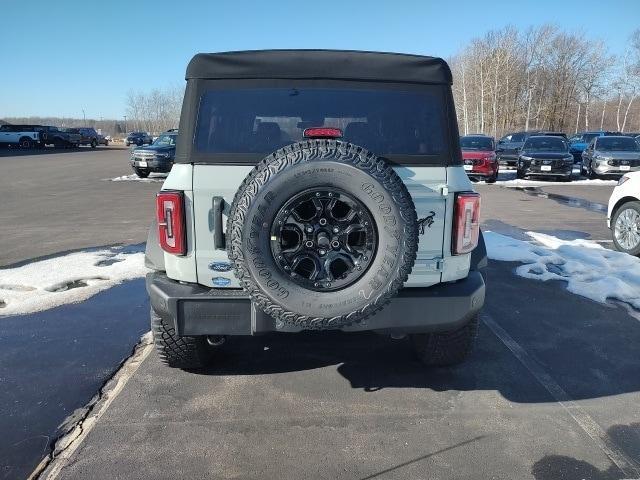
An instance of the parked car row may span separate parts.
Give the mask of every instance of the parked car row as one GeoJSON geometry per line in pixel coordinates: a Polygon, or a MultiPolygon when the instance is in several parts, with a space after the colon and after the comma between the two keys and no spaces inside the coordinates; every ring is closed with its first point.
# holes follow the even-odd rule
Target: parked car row
{"type": "Polygon", "coordinates": [[[461,137],[460,142],[465,169],[471,178],[482,179],[489,183],[496,182],[500,166],[514,166],[517,170],[517,178],[522,179],[527,177],[548,178],[552,177],[570,182],[578,172],[592,179],[610,176],[618,176],[631,171],[640,171],[640,134],[601,131],[576,134],[570,140],[563,132],[539,131],[509,133],[501,138],[496,145],[493,137],[481,134],[474,134],[461,137]]]}
{"type": "Polygon", "coordinates": [[[7,124],[0,126],[0,145],[9,146],[16,146],[24,149],[39,148],[43,148],[50,145],[56,148],[65,148],[76,147],[82,145],[88,145],[95,149],[99,144],[108,145],[108,140],[103,136],[98,134],[94,128],[59,128],[55,126],[33,125],[11,125],[7,124]]]}

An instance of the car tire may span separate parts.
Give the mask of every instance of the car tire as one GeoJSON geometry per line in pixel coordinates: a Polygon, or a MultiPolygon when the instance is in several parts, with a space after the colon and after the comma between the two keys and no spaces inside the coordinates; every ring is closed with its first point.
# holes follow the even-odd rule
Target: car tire
{"type": "Polygon", "coordinates": [[[125,142],[125,143],[127,147],[130,146],[130,142],[125,142]]]}
{"type": "Polygon", "coordinates": [[[486,183],[494,184],[497,180],[498,175],[498,171],[495,172],[495,173],[486,179],[486,183]]]}
{"type": "Polygon", "coordinates": [[[141,168],[135,168],[134,171],[136,175],[140,178],[146,178],[149,176],[150,172],[149,170],[139,169],[141,168]]]}
{"type": "Polygon", "coordinates": [[[151,329],[155,348],[162,362],[169,367],[182,369],[195,370],[204,368],[211,364],[214,351],[214,347],[208,344],[206,336],[178,336],[176,332],[172,321],[164,318],[151,308],[150,317],[151,329]]]}
{"type": "Polygon", "coordinates": [[[21,149],[27,150],[32,148],[33,147],[33,143],[30,137],[21,137],[19,140],[19,144],[21,149]]]}
{"type": "Polygon", "coordinates": [[[418,334],[410,334],[409,338],[412,344],[415,354],[422,363],[429,366],[449,366],[461,363],[466,359],[473,350],[477,336],[479,320],[476,313],[468,323],[456,330],[446,332],[442,332],[418,334]]]}
{"type": "Polygon", "coordinates": [[[94,139],[92,139],[90,146],[95,149],[97,146],[97,141],[94,139]]]}
{"type": "Polygon", "coordinates": [[[288,326],[298,329],[317,329],[338,328],[358,322],[378,311],[394,297],[407,279],[416,258],[418,235],[416,211],[411,196],[402,180],[388,163],[362,148],[346,142],[331,140],[308,140],[287,146],[268,156],[255,167],[244,180],[234,198],[227,222],[228,254],[241,285],[263,311],[275,319],[277,328],[288,326]],[[294,259],[289,264],[284,258],[288,255],[282,246],[282,255],[277,256],[285,236],[279,224],[287,225],[296,208],[308,207],[308,219],[295,235],[294,259]],[[340,240],[334,251],[328,247],[325,258],[319,235],[323,227],[330,232],[333,227],[340,231],[330,238],[340,240]],[[355,225],[363,248],[348,245],[355,225]],[[340,214],[333,209],[337,206],[343,210],[344,223],[338,228],[340,214]],[[312,242],[314,248],[302,248],[312,242]],[[352,252],[337,260],[347,250],[352,252]],[[306,234],[309,227],[314,233],[306,234]]]}
{"type": "Polygon", "coordinates": [[[614,244],[617,250],[635,256],[640,256],[640,201],[629,201],[618,207],[613,216],[611,223],[612,236],[614,244]],[[633,223],[635,223],[635,235],[638,241],[634,242],[632,238],[630,244],[624,244],[624,238],[623,233],[618,229],[634,228],[633,223]]]}
{"type": "Polygon", "coordinates": [[[524,172],[519,169],[517,169],[516,174],[517,179],[524,179],[525,177],[525,176],[524,172]]]}
{"type": "Polygon", "coordinates": [[[587,167],[587,175],[590,180],[598,179],[598,175],[596,173],[592,168],[592,164],[591,161],[587,167]]]}

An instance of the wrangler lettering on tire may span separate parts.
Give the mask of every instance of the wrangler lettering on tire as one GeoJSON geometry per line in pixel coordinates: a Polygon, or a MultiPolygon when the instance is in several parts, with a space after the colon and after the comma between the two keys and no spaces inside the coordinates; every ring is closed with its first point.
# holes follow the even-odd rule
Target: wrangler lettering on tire
{"type": "Polygon", "coordinates": [[[308,329],[336,328],[358,322],[378,311],[394,296],[406,281],[416,259],[418,232],[415,208],[406,187],[390,165],[367,150],[349,143],[333,140],[307,140],[283,148],[268,156],[251,171],[235,195],[227,223],[228,253],[241,284],[258,306],[278,322],[308,329]]]}

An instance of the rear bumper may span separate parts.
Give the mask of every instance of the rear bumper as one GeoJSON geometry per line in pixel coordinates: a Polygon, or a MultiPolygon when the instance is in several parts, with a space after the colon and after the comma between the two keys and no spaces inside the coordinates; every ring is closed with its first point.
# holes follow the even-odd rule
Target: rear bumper
{"type": "MultiPolygon", "coordinates": [[[[173,321],[177,334],[183,336],[210,335],[250,335],[267,332],[296,332],[304,329],[285,325],[276,326],[275,320],[256,307],[245,292],[239,289],[212,289],[196,284],[185,284],[169,279],[163,272],[152,272],[147,275],[146,284],[152,306],[158,314],[173,321]]],[[[483,306],[485,297],[485,283],[480,271],[470,271],[467,278],[453,283],[445,283],[426,288],[406,288],[378,313],[360,323],[340,328],[343,331],[377,331],[383,333],[421,333],[454,330],[466,324],[483,306]]]]}

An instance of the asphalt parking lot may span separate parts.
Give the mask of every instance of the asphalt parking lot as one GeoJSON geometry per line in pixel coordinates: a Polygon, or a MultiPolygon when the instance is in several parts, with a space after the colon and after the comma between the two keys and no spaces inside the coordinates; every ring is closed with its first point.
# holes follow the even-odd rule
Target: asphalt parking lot
{"type": "MultiPolygon", "coordinates": [[[[232,339],[219,352],[217,365],[203,373],[168,370],[148,348],[139,349],[136,366],[122,384],[102,392],[109,402],[71,450],[58,452],[68,461],[51,463],[42,478],[103,478],[107,471],[110,478],[453,478],[616,479],[640,477],[640,314],[617,304],[603,305],[567,292],[562,282],[539,282],[515,276],[511,262],[490,262],[488,292],[476,351],[468,362],[456,368],[426,369],[413,359],[405,340],[394,341],[371,334],[334,334],[276,335],[232,339]]],[[[0,318],[0,409],[0,431],[12,433],[0,439],[0,476],[24,479],[50,451],[54,439],[66,429],[65,418],[91,400],[129,354],[146,327],[148,306],[142,281],[132,281],[106,291],[81,304],[64,306],[34,315],[0,318]]],[[[110,181],[130,173],[125,148],[0,156],[0,184],[3,194],[2,225],[11,225],[0,238],[0,267],[48,255],[95,246],[144,243],[158,182],[110,181]]],[[[483,196],[483,228],[523,239],[528,229],[568,239],[583,238],[611,246],[603,210],[613,186],[555,185],[517,189],[496,185],[476,185],[483,196]]]]}

